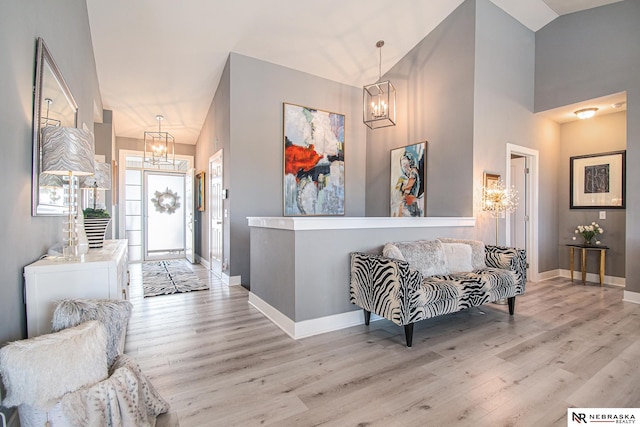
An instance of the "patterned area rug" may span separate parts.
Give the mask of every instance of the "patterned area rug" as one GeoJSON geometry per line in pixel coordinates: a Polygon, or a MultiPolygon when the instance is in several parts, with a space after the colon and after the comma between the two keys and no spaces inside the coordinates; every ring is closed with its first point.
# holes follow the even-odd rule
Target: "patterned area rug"
{"type": "Polygon", "coordinates": [[[208,285],[202,283],[199,278],[195,275],[188,261],[181,259],[179,260],[169,260],[148,262],[142,263],[142,270],[144,297],[163,295],[209,289],[208,285]]]}

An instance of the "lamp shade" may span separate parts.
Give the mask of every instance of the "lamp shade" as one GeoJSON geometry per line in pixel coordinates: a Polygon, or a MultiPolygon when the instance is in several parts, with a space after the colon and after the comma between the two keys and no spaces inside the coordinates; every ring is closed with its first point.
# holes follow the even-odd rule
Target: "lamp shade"
{"type": "Polygon", "coordinates": [[[64,187],[64,183],[63,176],[59,175],[54,175],[46,173],[42,173],[40,177],[39,182],[39,186],[45,188],[60,188],[64,187]]]}
{"type": "Polygon", "coordinates": [[[86,176],[81,178],[80,187],[84,188],[104,190],[111,190],[111,164],[104,162],[95,162],[95,166],[94,175],[90,176],[86,176]]]}
{"type": "Polygon", "coordinates": [[[92,175],[94,172],[94,155],[95,151],[93,134],[82,129],[67,127],[47,127],[42,130],[42,172],[57,175],[67,175],[71,173],[75,175],[92,175]]]}

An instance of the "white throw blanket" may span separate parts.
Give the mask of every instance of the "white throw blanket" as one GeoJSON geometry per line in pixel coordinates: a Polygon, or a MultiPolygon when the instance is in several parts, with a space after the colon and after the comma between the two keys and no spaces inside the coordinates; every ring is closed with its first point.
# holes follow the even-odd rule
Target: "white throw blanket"
{"type": "Polygon", "coordinates": [[[114,363],[111,374],[108,378],[91,386],[66,394],[61,400],[63,410],[65,415],[73,425],[85,427],[121,426],[154,427],[156,422],[156,416],[169,410],[169,405],[159,394],[148,380],[142,373],[137,363],[126,355],[121,355],[114,363]]]}

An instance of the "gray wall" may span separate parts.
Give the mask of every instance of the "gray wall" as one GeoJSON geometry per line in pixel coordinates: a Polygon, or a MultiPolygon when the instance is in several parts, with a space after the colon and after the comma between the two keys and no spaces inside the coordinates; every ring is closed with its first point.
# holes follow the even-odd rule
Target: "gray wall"
{"type": "MultiPolygon", "coordinates": [[[[569,209],[570,203],[570,157],[574,156],[600,153],[614,151],[625,150],[627,142],[626,125],[626,111],[612,114],[598,115],[588,120],[580,120],[560,125],[560,170],[558,182],[559,202],[559,243],[562,248],[560,259],[560,268],[569,269],[568,250],[563,248],[566,243],[574,243],[572,239],[576,226],[588,224],[594,221],[604,228],[605,233],[599,237],[603,244],[612,248],[607,252],[605,270],[607,275],[618,277],[625,277],[625,257],[626,211],[619,209],[569,209]],[[598,219],[600,210],[606,210],[607,219],[602,220],[598,219]]],[[[599,273],[599,266],[598,257],[596,253],[590,252],[587,266],[589,272],[599,273]]],[[[627,158],[627,163],[633,168],[633,161],[627,158]]]]}
{"type": "MultiPolygon", "coordinates": [[[[196,147],[196,170],[205,171],[207,179],[209,178],[209,158],[219,150],[223,149],[223,186],[228,189],[230,176],[230,95],[230,60],[227,59],[221,78],[199,136],[196,147]]],[[[206,202],[205,212],[196,212],[196,218],[200,223],[195,227],[201,231],[196,234],[196,253],[209,262],[209,244],[210,210],[206,202]]],[[[231,246],[230,229],[230,221],[224,221],[223,238],[223,249],[226,267],[224,273],[229,274],[228,261],[231,246]]],[[[226,199],[223,205],[223,209],[229,209],[230,200],[226,199]]]]}
{"type": "Polygon", "coordinates": [[[357,251],[372,253],[380,253],[385,242],[425,239],[434,239],[438,237],[467,237],[471,231],[469,227],[382,228],[364,229],[296,231],[251,227],[251,269],[254,273],[250,291],[292,320],[298,322],[358,310],[359,308],[349,303],[350,252],[357,251]],[[276,252],[278,259],[273,259],[276,252]]]}
{"type": "MultiPolygon", "coordinates": [[[[540,189],[537,215],[539,223],[538,244],[538,272],[558,269],[558,248],[557,239],[558,221],[557,200],[558,196],[556,183],[557,179],[559,128],[555,122],[537,116],[533,113],[534,93],[535,34],[488,0],[476,0],[475,72],[474,79],[475,98],[473,142],[474,164],[473,187],[478,190],[483,187],[483,172],[498,173],[504,179],[506,175],[506,144],[510,143],[538,151],[540,171],[538,183],[540,189]]],[[[495,220],[481,210],[481,191],[474,191],[474,212],[477,219],[477,238],[491,244],[495,243],[495,220]]],[[[499,244],[505,244],[505,222],[502,218],[499,222],[499,244]]],[[[520,203],[524,203],[523,195],[519,195],[520,203]]]]}
{"type": "MultiPolygon", "coordinates": [[[[225,203],[229,216],[227,223],[230,228],[225,233],[225,256],[229,261],[229,276],[240,276],[243,285],[250,286],[250,237],[247,216],[283,216],[283,151],[282,118],[283,102],[302,105],[345,115],[345,168],[346,216],[365,216],[365,126],[358,120],[361,116],[361,89],[331,81],[270,63],[232,53],[228,65],[228,73],[224,74],[199,140],[198,165],[204,169],[204,164],[219,146],[224,147],[224,186],[229,189],[229,198],[225,203]],[[225,140],[227,116],[229,121],[228,144],[225,140]],[[228,99],[229,110],[227,114],[225,103],[228,99]],[[229,80],[229,90],[225,88],[229,80]]],[[[203,237],[200,251],[206,250],[204,234],[208,234],[208,220],[201,222],[203,237]]]]}
{"type": "MultiPolygon", "coordinates": [[[[640,158],[640,81],[637,70],[640,70],[640,50],[637,45],[640,38],[640,0],[627,0],[606,6],[559,17],[536,33],[535,111],[542,111],[626,90],[628,103],[627,118],[627,157],[628,161],[627,176],[627,189],[640,188],[640,169],[632,167],[634,159],[640,158]]],[[[626,240],[625,267],[626,289],[632,292],[640,292],[640,265],[637,261],[640,257],[640,195],[633,191],[626,191],[626,240]]]]}
{"type": "Polygon", "coordinates": [[[2,101],[0,105],[0,142],[2,149],[0,164],[4,184],[2,192],[5,203],[0,212],[0,222],[3,226],[0,250],[0,344],[26,337],[25,312],[23,297],[23,268],[44,254],[49,246],[61,239],[62,217],[31,217],[32,126],[36,39],[39,35],[44,39],[63,75],[79,107],[78,126],[85,124],[93,130],[94,103],[101,109],[102,103],[99,93],[85,1],[69,0],[48,1],[43,0],[0,1],[0,87],[2,91],[2,101]]]}
{"type": "Polygon", "coordinates": [[[390,149],[427,140],[426,216],[472,216],[473,180],[473,125],[475,1],[466,1],[459,7],[382,77],[393,83],[397,91],[397,126],[367,131],[366,216],[389,216],[390,190],[390,149]]]}
{"type": "MultiPolygon", "coordinates": [[[[113,155],[115,143],[115,133],[112,121],[112,110],[103,110],[103,123],[94,123],[95,147],[95,155],[105,155],[105,162],[111,164],[112,160],[117,160],[113,155]]],[[[114,214],[114,207],[112,203],[112,199],[113,189],[104,191],[105,195],[106,209],[111,215],[112,219],[108,226],[106,233],[107,238],[111,238],[116,235],[112,234],[118,229],[118,219],[117,210],[114,214]]]]}

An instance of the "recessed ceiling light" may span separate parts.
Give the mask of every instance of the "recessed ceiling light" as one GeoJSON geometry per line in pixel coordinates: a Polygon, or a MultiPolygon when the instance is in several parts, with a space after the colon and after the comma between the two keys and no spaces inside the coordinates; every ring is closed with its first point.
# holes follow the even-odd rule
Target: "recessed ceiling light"
{"type": "Polygon", "coordinates": [[[619,108],[623,107],[626,103],[626,101],[621,101],[623,102],[619,102],[612,104],[611,103],[611,108],[619,108]]]}
{"type": "Polygon", "coordinates": [[[575,111],[575,114],[581,119],[587,119],[593,117],[598,109],[599,108],[587,108],[575,111]]]}

